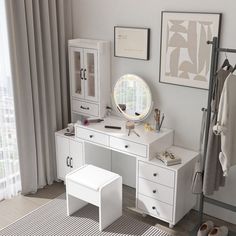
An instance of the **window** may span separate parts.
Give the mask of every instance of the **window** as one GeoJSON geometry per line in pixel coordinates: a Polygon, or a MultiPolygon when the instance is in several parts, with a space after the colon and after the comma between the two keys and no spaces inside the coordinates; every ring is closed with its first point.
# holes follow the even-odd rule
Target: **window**
{"type": "Polygon", "coordinates": [[[5,0],[0,0],[0,66],[0,200],[7,198],[17,195],[21,191],[20,177],[19,164],[17,144],[16,131],[14,105],[14,100],[12,86],[11,73],[9,53],[8,36],[7,31],[6,16],[5,5],[5,0]]]}

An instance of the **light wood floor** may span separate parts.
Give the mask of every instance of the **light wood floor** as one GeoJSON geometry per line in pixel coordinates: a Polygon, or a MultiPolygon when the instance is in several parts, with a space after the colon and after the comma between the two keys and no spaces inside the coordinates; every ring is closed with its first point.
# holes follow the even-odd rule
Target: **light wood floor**
{"type": "MultiPolygon", "coordinates": [[[[43,189],[40,189],[36,194],[32,195],[23,196],[19,196],[9,200],[5,200],[0,203],[0,229],[4,227],[41,206],[65,192],[65,188],[63,183],[55,183],[51,186],[47,186],[43,189]]],[[[172,235],[185,236],[189,235],[189,234],[197,223],[197,212],[193,210],[189,213],[172,229],[168,229],[168,224],[162,221],[156,219],[150,216],[142,217],[142,215],[129,209],[135,206],[135,189],[131,188],[127,186],[123,186],[123,210],[129,215],[139,220],[149,224],[157,227],[171,233],[172,235]]],[[[236,225],[228,224],[227,223],[212,217],[204,216],[204,220],[212,219],[216,225],[227,225],[232,231],[236,232],[236,225]]]]}

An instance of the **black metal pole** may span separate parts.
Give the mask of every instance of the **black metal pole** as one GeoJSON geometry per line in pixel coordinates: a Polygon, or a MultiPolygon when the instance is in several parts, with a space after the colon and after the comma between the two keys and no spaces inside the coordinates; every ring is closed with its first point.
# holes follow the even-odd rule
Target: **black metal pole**
{"type": "MultiPolygon", "coordinates": [[[[204,169],[206,159],[207,149],[208,141],[209,131],[211,116],[211,105],[213,90],[213,86],[215,78],[215,73],[217,64],[218,54],[217,56],[218,44],[218,38],[214,36],[213,41],[209,42],[209,41],[206,43],[211,44],[212,44],[211,63],[210,77],[209,86],[208,98],[207,109],[207,116],[205,134],[204,144],[203,157],[203,167],[204,169]]],[[[200,226],[203,220],[203,216],[204,200],[204,196],[203,192],[200,196],[199,211],[199,218],[198,225],[200,226]]],[[[203,177],[204,175],[204,170],[203,171],[203,177]]]]}

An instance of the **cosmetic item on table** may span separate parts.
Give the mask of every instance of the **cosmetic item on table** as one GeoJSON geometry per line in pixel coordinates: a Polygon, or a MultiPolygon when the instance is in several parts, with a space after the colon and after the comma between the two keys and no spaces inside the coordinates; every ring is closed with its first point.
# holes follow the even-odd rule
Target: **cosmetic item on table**
{"type": "Polygon", "coordinates": [[[106,117],[110,116],[112,112],[112,108],[110,106],[106,106],[106,117]]]}
{"type": "Polygon", "coordinates": [[[154,111],[155,111],[154,117],[155,119],[156,124],[155,127],[157,132],[161,132],[160,131],[165,117],[163,112],[161,117],[161,110],[160,110],[156,108],[154,111]]]}
{"type": "Polygon", "coordinates": [[[99,123],[105,120],[101,119],[90,119],[92,118],[88,119],[87,118],[85,119],[84,119],[81,121],[82,125],[88,125],[92,123],[99,123]]]}
{"type": "Polygon", "coordinates": [[[66,136],[70,136],[69,137],[75,136],[75,133],[71,133],[67,132],[63,134],[66,136]]]}
{"type": "Polygon", "coordinates": [[[126,124],[126,129],[128,129],[128,136],[130,136],[131,132],[131,131],[137,135],[139,137],[141,136],[134,130],[135,126],[135,123],[131,121],[127,121],[126,124]]]}
{"type": "Polygon", "coordinates": [[[66,127],[66,132],[69,133],[74,133],[74,124],[73,123],[69,123],[67,129],[66,127]]]}
{"type": "Polygon", "coordinates": [[[182,163],[180,162],[182,162],[180,157],[177,156],[173,153],[169,151],[164,151],[160,153],[158,153],[156,154],[156,158],[161,161],[167,166],[175,165],[180,164],[182,163]]]}
{"type": "Polygon", "coordinates": [[[73,123],[69,123],[67,128],[64,130],[67,131],[63,134],[66,136],[74,136],[75,135],[74,130],[74,124],[73,123]]]}
{"type": "Polygon", "coordinates": [[[145,123],[144,126],[145,131],[153,131],[154,130],[150,124],[149,123],[145,123]]]}
{"type": "Polygon", "coordinates": [[[159,128],[159,132],[161,128],[165,117],[164,113],[163,112],[162,116],[159,128]]]}
{"type": "Polygon", "coordinates": [[[120,130],[122,128],[120,126],[116,126],[106,125],[103,127],[110,129],[115,129],[120,130]]]}

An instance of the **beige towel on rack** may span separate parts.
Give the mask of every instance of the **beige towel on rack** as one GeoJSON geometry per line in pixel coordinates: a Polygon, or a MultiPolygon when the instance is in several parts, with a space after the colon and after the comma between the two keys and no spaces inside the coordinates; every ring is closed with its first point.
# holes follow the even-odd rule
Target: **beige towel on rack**
{"type": "Polygon", "coordinates": [[[219,159],[223,170],[224,176],[228,175],[229,168],[234,165],[236,165],[236,75],[230,74],[227,78],[224,85],[220,100],[218,115],[217,119],[218,127],[223,132],[220,132],[221,142],[221,151],[219,155],[219,159]]]}
{"type": "Polygon", "coordinates": [[[205,163],[203,183],[203,191],[204,195],[211,195],[218,190],[220,186],[224,186],[225,180],[219,159],[219,154],[221,150],[221,142],[220,137],[215,135],[213,132],[213,126],[216,124],[220,98],[223,88],[226,79],[231,72],[231,70],[225,70],[221,68],[217,73],[213,86],[213,94],[211,104],[211,108],[212,114],[210,126],[209,130],[208,143],[205,163]]]}

